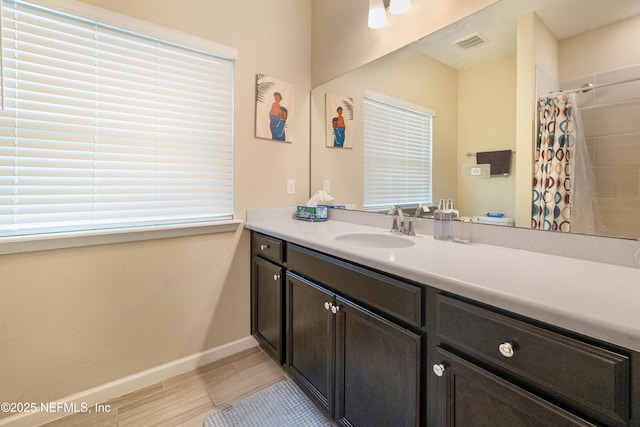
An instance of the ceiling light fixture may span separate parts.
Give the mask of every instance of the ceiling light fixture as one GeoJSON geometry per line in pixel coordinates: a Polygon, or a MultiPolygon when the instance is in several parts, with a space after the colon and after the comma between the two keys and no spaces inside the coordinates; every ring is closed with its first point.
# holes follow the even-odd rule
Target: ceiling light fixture
{"type": "Polygon", "coordinates": [[[392,0],[390,1],[389,12],[393,15],[400,15],[405,13],[408,12],[411,6],[411,0],[392,0]]]}
{"type": "Polygon", "coordinates": [[[392,15],[400,15],[406,13],[411,8],[411,0],[369,0],[369,5],[368,26],[372,29],[376,29],[384,27],[387,22],[387,17],[386,10],[387,8],[392,15]]]}
{"type": "Polygon", "coordinates": [[[382,0],[369,0],[368,26],[369,28],[373,29],[377,29],[381,28],[385,26],[387,22],[387,18],[384,4],[382,0]]]}

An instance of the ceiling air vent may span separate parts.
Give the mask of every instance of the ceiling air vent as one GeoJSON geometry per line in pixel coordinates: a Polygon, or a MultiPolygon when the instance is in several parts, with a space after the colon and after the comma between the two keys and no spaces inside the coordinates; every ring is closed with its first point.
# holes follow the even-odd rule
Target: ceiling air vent
{"type": "Polygon", "coordinates": [[[469,49],[476,46],[486,43],[487,40],[479,33],[475,33],[470,35],[469,35],[457,40],[452,43],[458,46],[463,49],[469,49]]]}

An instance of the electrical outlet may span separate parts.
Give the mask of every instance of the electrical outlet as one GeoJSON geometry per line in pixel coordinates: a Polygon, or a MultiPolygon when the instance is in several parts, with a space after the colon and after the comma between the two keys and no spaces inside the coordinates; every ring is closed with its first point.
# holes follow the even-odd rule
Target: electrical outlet
{"type": "Polygon", "coordinates": [[[295,193],[295,179],[288,179],[287,182],[287,195],[294,195],[295,193]]]}
{"type": "Polygon", "coordinates": [[[330,193],[331,192],[330,187],[330,180],[326,179],[323,182],[323,190],[328,193],[330,193]]]}

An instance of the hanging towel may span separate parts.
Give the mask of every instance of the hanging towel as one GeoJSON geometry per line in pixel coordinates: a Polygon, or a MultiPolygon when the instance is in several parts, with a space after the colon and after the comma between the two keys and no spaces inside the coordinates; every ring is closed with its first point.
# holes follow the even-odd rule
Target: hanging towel
{"type": "Polygon", "coordinates": [[[480,152],[476,153],[476,164],[490,164],[490,175],[509,175],[511,166],[512,150],[502,150],[498,151],[480,152]]]}

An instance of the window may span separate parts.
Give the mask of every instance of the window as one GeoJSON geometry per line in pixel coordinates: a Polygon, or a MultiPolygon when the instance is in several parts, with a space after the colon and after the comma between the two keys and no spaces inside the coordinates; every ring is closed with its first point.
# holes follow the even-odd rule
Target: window
{"type": "MultiPolygon", "coordinates": [[[[189,47],[183,44],[16,0],[3,0],[2,107],[0,114],[0,237],[162,226],[192,224],[231,219],[233,214],[233,102],[234,50],[208,42],[214,49],[189,47]]],[[[182,34],[124,17],[127,22],[135,22],[160,34],[176,35],[182,34]]],[[[115,15],[103,11],[113,22],[115,15]]]]}
{"type": "Polygon", "coordinates": [[[432,156],[432,119],[435,113],[424,108],[382,95],[367,92],[364,99],[364,186],[363,209],[376,211],[387,210],[394,205],[414,207],[420,204],[431,204],[432,200],[431,162],[432,156]]]}

